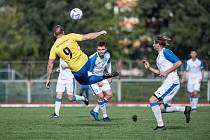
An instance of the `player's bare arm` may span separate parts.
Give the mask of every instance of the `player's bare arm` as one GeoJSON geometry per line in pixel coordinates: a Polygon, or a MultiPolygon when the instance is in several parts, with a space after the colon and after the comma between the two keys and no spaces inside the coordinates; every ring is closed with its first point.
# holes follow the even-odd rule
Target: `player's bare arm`
{"type": "Polygon", "coordinates": [[[147,60],[143,60],[142,63],[143,63],[145,68],[156,74],[160,74],[160,71],[157,69],[151,67],[149,62],[147,60]]]}
{"type": "Polygon", "coordinates": [[[182,65],[182,62],[180,61],[176,61],[178,62],[174,63],[172,67],[167,70],[163,72],[160,72],[159,76],[164,77],[165,77],[170,73],[177,69],[178,68],[182,65]]]}
{"type": "Polygon", "coordinates": [[[204,70],[202,70],[201,73],[201,78],[200,83],[204,78],[204,70]]]}
{"type": "Polygon", "coordinates": [[[55,59],[49,59],[48,62],[47,71],[47,75],[46,88],[49,88],[51,83],[50,79],[51,81],[51,76],[54,63],[55,59]]]}
{"type": "Polygon", "coordinates": [[[103,31],[91,33],[85,34],[82,36],[82,41],[95,39],[96,38],[102,35],[106,35],[107,33],[104,29],[103,31]]]}
{"type": "Polygon", "coordinates": [[[185,83],[184,82],[186,78],[186,71],[182,72],[181,76],[182,74],[181,83],[185,83]]]}

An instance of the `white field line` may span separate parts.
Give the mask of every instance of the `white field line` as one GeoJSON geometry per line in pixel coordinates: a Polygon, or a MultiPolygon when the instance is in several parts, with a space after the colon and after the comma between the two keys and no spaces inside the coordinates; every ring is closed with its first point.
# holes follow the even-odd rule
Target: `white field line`
{"type": "MultiPolygon", "coordinates": [[[[5,104],[0,104],[0,107],[54,107],[54,104],[23,104],[19,103],[11,104],[3,103],[5,104]]],[[[122,103],[117,103],[113,104],[108,105],[110,106],[125,107],[149,107],[149,104],[144,104],[138,103],[140,104],[136,103],[134,104],[130,103],[126,104],[127,103],[120,104],[122,103]]],[[[93,107],[96,105],[94,104],[90,104],[87,106],[86,106],[83,104],[62,104],[62,107],[93,107]]],[[[210,103],[206,104],[207,103],[203,104],[202,103],[197,105],[200,107],[209,106],[210,106],[210,103]]],[[[173,105],[183,106],[190,105],[188,104],[175,104],[173,105]]]]}

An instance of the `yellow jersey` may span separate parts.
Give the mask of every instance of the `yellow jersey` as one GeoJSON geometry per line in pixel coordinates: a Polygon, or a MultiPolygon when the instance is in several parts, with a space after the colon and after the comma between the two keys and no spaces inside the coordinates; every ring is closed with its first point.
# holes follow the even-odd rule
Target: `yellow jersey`
{"type": "Polygon", "coordinates": [[[82,39],[82,35],[73,33],[72,33],[65,35],[57,39],[53,45],[51,49],[49,59],[56,59],[56,56],[58,56],[64,60],[68,65],[68,66],[72,72],[76,72],[80,70],[88,60],[88,58],[86,54],[81,50],[79,45],[78,45],[77,41],[81,41],[82,39]]]}

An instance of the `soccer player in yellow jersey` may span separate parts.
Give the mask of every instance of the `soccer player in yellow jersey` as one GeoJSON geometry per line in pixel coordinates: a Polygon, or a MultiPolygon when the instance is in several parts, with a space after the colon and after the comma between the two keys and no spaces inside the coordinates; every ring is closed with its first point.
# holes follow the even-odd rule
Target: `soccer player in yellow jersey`
{"type": "Polygon", "coordinates": [[[117,76],[120,74],[117,72],[107,73],[103,75],[93,75],[95,74],[88,75],[88,72],[90,68],[90,62],[87,55],[80,49],[80,47],[77,42],[79,41],[92,40],[98,37],[99,36],[108,34],[107,33],[107,32],[103,30],[103,31],[85,34],[84,35],[72,33],[66,35],[65,36],[63,27],[59,25],[56,25],[53,30],[56,40],[51,49],[47,68],[47,78],[46,87],[49,88],[51,82],[50,82],[52,71],[52,70],[56,56],[58,56],[64,60],[67,63],[75,78],[80,84],[87,85],[93,84],[103,80],[104,79],[106,79],[117,76]]]}

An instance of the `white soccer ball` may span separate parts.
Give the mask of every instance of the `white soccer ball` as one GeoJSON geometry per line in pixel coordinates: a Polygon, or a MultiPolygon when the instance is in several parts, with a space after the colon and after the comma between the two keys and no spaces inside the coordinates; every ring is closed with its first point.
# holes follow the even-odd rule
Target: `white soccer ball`
{"type": "Polygon", "coordinates": [[[70,13],[70,17],[75,20],[81,19],[83,15],[83,14],[82,10],[78,8],[75,8],[71,10],[70,13]]]}

